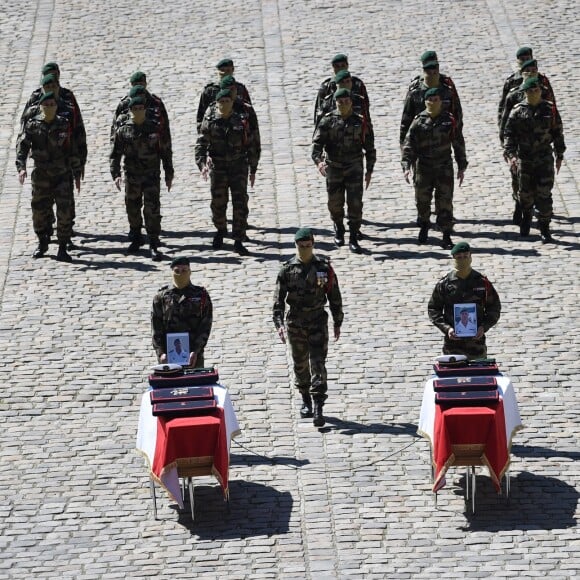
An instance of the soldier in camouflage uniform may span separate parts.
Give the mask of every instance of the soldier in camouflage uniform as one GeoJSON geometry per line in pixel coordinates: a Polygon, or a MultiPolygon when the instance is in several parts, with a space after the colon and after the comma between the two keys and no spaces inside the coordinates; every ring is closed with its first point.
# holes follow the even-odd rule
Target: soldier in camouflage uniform
{"type": "Polygon", "coordinates": [[[465,242],[460,242],[451,249],[451,255],[454,260],[454,270],[450,272],[437,283],[428,305],[428,314],[431,321],[444,335],[443,354],[462,354],[471,359],[485,358],[487,354],[485,333],[498,322],[501,312],[501,303],[498,295],[492,284],[485,276],[471,268],[472,259],[470,246],[465,242]],[[478,330],[476,336],[472,338],[459,338],[455,332],[454,304],[475,304],[478,330]]]}
{"type": "MultiPolygon", "coordinates": [[[[244,100],[243,96],[238,94],[238,84],[234,77],[230,75],[225,75],[220,82],[220,90],[229,89],[233,102],[233,111],[241,114],[247,117],[251,131],[256,131],[259,138],[259,128],[257,116],[254,107],[248,102],[244,100]]],[[[208,108],[212,109],[213,114],[215,114],[218,108],[217,103],[214,101],[208,108]]]]}
{"type": "MultiPolygon", "coordinates": [[[[353,104],[353,112],[363,117],[368,126],[372,126],[368,99],[366,99],[352,90],[353,83],[351,73],[347,70],[341,70],[335,75],[334,80],[338,88],[344,88],[350,91],[353,104]]],[[[319,104],[320,108],[317,112],[315,123],[316,126],[321,118],[326,114],[336,109],[336,103],[333,92],[319,104]]]]}
{"type": "MultiPolygon", "coordinates": [[[[233,76],[235,68],[232,59],[225,58],[219,61],[216,66],[218,74],[218,83],[212,82],[206,85],[200,97],[197,115],[197,129],[198,135],[201,131],[201,126],[207,109],[215,102],[218,92],[224,88],[221,84],[222,79],[227,76],[233,76]]],[[[235,81],[237,97],[247,104],[251,105],[251,99],[248,91],[244,84],[235,81]]]]}
{"type": "Polygon", "coordinates": [[[31,204],[34,230],[40,242],[33,255],[34,259],[42,257],[48,249],[54,216],[53,206],[56,202],[57,222],[57,234],[59,246],[57,257],[59,261],[71,262],[72,259],[66,250],[72,234],[73,212],[73,178],[78,191],[80,189],[81,169],[81,158],[75,141],[71,124],[66,118],[57,115],[58,106],[57,96],[50,91],[42,95],[39,101],[40,113],[27,121],[18,139],[16,151],[16,164],[19,174],[19,180],[22,185],[27,177],[26,165],[29,154],[36,161],[32,176],[32,197],[31,204]]]}
{"type": "Polygon", "coordinates": [[[552,198],[552,189],[554,182],[554,151],[556,155],[556,171],[559,172],[566,149],[561,118],[555,104],[542,99],[542,87],[538,78],[529,78],[522,84],[522,89],[525,93],[525,100],[514,106],[506,123],[504,134],[504,148],[505,156],[513,170],[519,173],[519,202],[522,212],[522,218],[520,226],[520,234],[525,237],[529,235],[532,218],[532,212],[534,205],[539,213],[538,219],[542,243],[554,242],[550,229],[553,203],[552,198]]]}
{"type": "MultiPolygon", "coordinates": [[[[320,119],[320,112],[326,99],[334,94],[339,87],[335,79],[336,75],[341,71],[345,70],[348,71],[349,67],[348,58],[346,54],[339,53],[334,56],[331,62],[333,70],[333,76],[326,79],[322,82],[317,94],[314,111],[314,123],[316,127],[320,119]]],[[[353,93],[360,96],[363,101],[367,103],[367,108],[369,108],[369,99],[367,90],[363,81],[359,78],[355,76],[351,76],[352,85],[350,89],[353,93]]]]}
{"type": "Polygon", "coordinates": [[[405,179],[408,183],[412,167],[414,169],[413,182],[420,229],[418,239],[420,244],[426,243],[430,224],[431,202],[434,191],[437,223],[443,233],[442,246],[450,249],[453,245],[450,235],[452,230],[454,177],[451,149],[453,150],[458,167],[458,180],[461,187],[468,163],[466,157],[465,144],[461,128],[451,113],[443,109],[439,88],[432,88],[425,92],[426,110],[420,113],[412,123],[404,142],[402,153],[402,166],[405,179]]]}
{"type": "Polygon", "coordinates": [[[352,252],[360,253],[361,249],[358,242],[362,220],[363,174],[365,186],[368,190],[376,160],[376,154],[372,127],[367,124],[364,117],[353,112],[351,92],[346,89],[338,89],[334,95],[337,107],[335,111],[328,113],[320,120],[313,137],[312,158],[322,176],[326,178],[328,198],[328,206],[335,231],[335,243],[339,246],[343,246],[345,233],[344,216],[345,192],[348,212],[349,237],[349,247],[352,252]],[[366,158],[366,173],[364,173],[363,152],[366,158]]]}
{"type": "Polygon", "coordinates": [[[295,384],[302,396],[303,404],[300,411],[302,417],[314,417],[313,422],[315,426],[324,426],[323,406],[327,396],[327,374],[325,365],[328,349],[328,314],[324,307],[328,300],[333,320],[335,341],[339,339],[341,326],[343,321],[342,300],[337,278],[328,258],[316,256],[313,252],[314,240],[311,228],[300,228],[294,236],[298,254],[282,266],[277,277],[273,311],[273,319],[281,341],[286,342],[284,327],[285,303],[289,306],[285,321],[287,334],[293,360],[295,384]]]}
{"type": "MultiPolygon", "coordinates": [[[[529,78],[537,78],[540,82],[542,98],[555,104],[555,98],[550,84],[546,77],[538,73],[537,60],[528,60],[521,65],[520,72],[523,82],[529,78]]],[[[503,115],[500,121],[499,128],[499,132],[500,140],[503,146],[505,128],[509,115],[516,104],[525,100],[525,95],[521,84],[511,90],[505,99],[503,106],[503,115]]],[[[512,195],[515,202],[515,207],[512,219],[513,225],[521,225],[523,215],[519,200],[518,190],[519,188],[519,176],[517,172],[517,168],[513,166],[510,170],[512,182],[512,195]]]]}
{"type": "Polygon", "coordinates": [[[400,128],[400,146],[402,147],[411,124],[417,115],[425,109],[425,92],[431,88],[438,88],[443,110],[451,113],[455,119],[457,125],[462,131],[463,121],[461,102],[451,77],[439,73],[439,64],[436,53],[432,51],[426,51],[421,57],[423,72],[423,77],[416,77],[409,86],[404,105],[400,128]]]}
{"type": "Polygon", "coordinates": [[[164,140],[171,149],[171,134],[168,114],[165,106],[161,98],[147,90],[147,79],[145,73],[138,71],[131,75],[130,79],[131,87],[128,94],[120,100],[115,111],[110,133],[111,145],[113,142],[115,133],[118,128],[129,120],[131,116],[129,105],[131,99],[137,96],[144,96],[146,104],[146,117],[158,123],[164,135],[164,140]]]}
{"type": "Polygon", "coordinates": [[[110,156],[110,168],[112,177],[118,190],[121,191],[121,159],[124,155],[125,189],[125,202],[130,228],[130,241],[129,252],[137,252],[143,243],[141,232],[143,221],[141,213],[142,206],[145,225],[149,238],[151,259],[160,260],[162,256],[159,250],[161,227],[160,198],[160,161],[163,165],[167,189],[170,191],[174,175],[171,146],[165,139],[167,133],[160,124],[146,116],[146,99],[142,96],[131,98],[130,105],[131,119],[116,130],[110,156]]]}
{"type": "Polygon", "coordinates": [[[226,212],[228,201],[228,192],[231,192],[233,211],[233,226],[234,250],[241,255],[248,255],[248,251],[243,244],[246,235],[248,212],[248,170],[250,185],[254,186],[261,151],[260,136],[257,126],[253,126],[248,113],[233,109],[234,103],[229,89],[223,89],[216,95],[216,107],[210,107],[205,114],[195,149],[195,159],[204,179],[210,176],[211,192],[211,207],[213,222],[217,230],[212,243],[214,249],[221,249],[227,228],[226,212]]]}
{"type": "MultiPolygon", "coordinates": [[[[60,70],[58,64],[53,61],[44,65],[42,69],[41,87],[32,92],[24,108],[21,118],[21,134],[27,121],[40,113],[39,101],[42,95],[47,92],[53,92],[57,97],[57,115],[66,118],[71,125],[73,134],[81,164],[81,180],[84,180],[84,176],[87,154],[86,132],[80,108],[72,91],[60,85],[60,70]]],[[[72,209],[73,228],[76,215],[75,201],[73,190],[72,209]]],[[[51,224],[56,221],[53,213],[51,224]]]]}
{"type": "Polygon", "coordinates": [[[154,298],[151,312],[152,338],[153,345],[160,363],[167,362],[167,333],[188,333],[190,350],[189,357],[189,365],[195,367],[204,367],[204,350],[210,335],[213,319],[213,312],[211,299],[205,288],[193,285],[190,280],[191,276],[190,263],[187,258],[176,258],[171,263],[173,278],[173,283],[171,287],[167,286],[162,287],[154,298]]]}

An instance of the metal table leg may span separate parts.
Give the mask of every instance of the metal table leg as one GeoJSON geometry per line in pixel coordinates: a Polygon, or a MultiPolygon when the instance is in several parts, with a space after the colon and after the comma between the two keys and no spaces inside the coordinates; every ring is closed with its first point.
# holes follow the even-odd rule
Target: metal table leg
{"type": "Polygon", "coordinates": [[[158,518],[157,511],[156,494],[154,482],[152,478],[150,478],[150,490],[153,503],[154,513],[154,519],[157,520],[158,518]]]}

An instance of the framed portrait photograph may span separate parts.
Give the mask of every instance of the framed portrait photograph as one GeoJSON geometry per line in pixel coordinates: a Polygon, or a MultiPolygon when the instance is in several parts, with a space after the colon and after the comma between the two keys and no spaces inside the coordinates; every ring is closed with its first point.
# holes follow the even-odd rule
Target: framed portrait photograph
{"type": "Polygon", "coordinates": [[[168,333],[166,338],[167,356],[167,362],[172,364],[187,365],[189,364],[189,333],[168,333]]]}
{"type": "Polygon", "coordinates": [[[470,338],[476,336],[478,327],[477,318],[477,311],[475,303],[461,303],[459,304],[454,304],[454,330],[457,337],[462,338],[470,338]]]}

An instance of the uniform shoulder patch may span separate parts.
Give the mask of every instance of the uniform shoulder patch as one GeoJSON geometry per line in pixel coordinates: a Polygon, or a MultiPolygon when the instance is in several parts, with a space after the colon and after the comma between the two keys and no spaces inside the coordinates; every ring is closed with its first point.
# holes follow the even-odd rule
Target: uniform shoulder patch
{"type": "Polygon", "coordinates": [[[160,287],[158,291],[159,292],[165,291],[165,290],[169,289],[169,285],[165,285],[161,287],[160,287]]]}

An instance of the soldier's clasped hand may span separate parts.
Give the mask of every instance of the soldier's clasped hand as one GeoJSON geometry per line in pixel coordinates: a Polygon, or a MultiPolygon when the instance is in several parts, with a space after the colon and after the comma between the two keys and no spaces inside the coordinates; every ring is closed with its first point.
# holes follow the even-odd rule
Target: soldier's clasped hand
{"type": "Polygon", "coordinates": [[[410,178],[409,180],[410,174],[410,170],[406,170],[404,172],[404,176],[405,180],[409,185],[410,183],[410,178]]]}
{"type": "Polygon", "coordinates": [[[206,181],[207,181],[209,173],[209,167],[206,163],[201,170],[201,175],[205,182],[206,181]]]}
{"type": "Polygon", "coordinates": [[[319,171],[322,176],[326,177],[326,170],[327,164],[323,161],[322,161],[317,164],[317,167],[319,171]]]}
{"type": "Polygon", "coordinates": [[[22,186],[23,185],[27,176],[27,173],[25,169],[19,171],[19,182],[22,186]]]}
{"type": "Polygon", "coordinates": [[[114,182],[116,187],[118,190],[119,191],[121,191],[122,178],[120,176],[116,178],[115,178],[114,182]]]}
{"type": "Polygon", "coordinates": [[[284,329],[283,327],[279,327],[277,330],[280,340],[282,343],[286,343],[285,332],[284,334],[284,329]]]}

